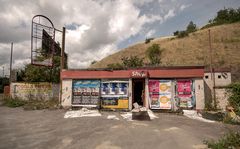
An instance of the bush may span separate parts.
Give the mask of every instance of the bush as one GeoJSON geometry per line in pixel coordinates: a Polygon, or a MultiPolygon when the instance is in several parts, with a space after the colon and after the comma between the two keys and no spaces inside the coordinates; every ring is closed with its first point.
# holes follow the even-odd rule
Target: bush
{"type": "Polygon", "coordinates": [[[238,83],[232,83],[232,84],[228,86],[228,92],[230,96],[228,99],[229,103],[234,109],[234,110],[238,116],[239,114],[240,116],[240,82],[236,82],[238,83]]]}
{"type": "Polygon", "coordinates": [[[154,44],[148,48],[146,52],[147,55],[150,61],[150,64],[153,65],[159,65],[161,62],[161,58],[160,58],[162,51],[161,52],[160,48],[158,44],[154,44]]]}
{"type": "Polygon", "coordinates": [[[24,109],[27,110],[35,110],[50,109],[54,109],[58,108],[58,99],[53,99],[49,100],[45,100],[47,101],[41,100],[31,100],[27,102],[24,106],[24,109]]]}
{"type": "Polygon", "coordinates": [[[125,68],[131,68],[142,67],[144,65],[143,60],[143,58],[139,58],[138,56],[131,56],[129,57],[122,57],[122,63],[125,68]]]}
{"type": "Polygon", "coordinates": [[[26,101],[18,99],[18,98],[5,97],[4,100],[3,105],[5,105],[9,107],[14,107],[12,108],[24,106],[26,103],[26,101]]]}
{"type": "Polygon", "coordinates": [[[178,36],[176,37],[181,38],[188,36],[188,32],[186,31],[179,31],[178,36]]]}
{"type": "Polygon", "coordinates": [[[13,98],[7,97],[9,98],[4,98],[3,106],[4,105],[10,107],[14,107],[12,108],[18,107],[22,107],[26,110],[32,110],[49,109],[56,109],[58,106],[58,99],[44,100],[29,100],[29,101],[18,99],[20,98],[13,98]]]}
{"type": "Polygon", "coordinates": [[[153,38],[146,38],[145,40],[145,44],[152,42],[150,41],[153,40],[155,39],[153,38]]]}
{"type": "Polygon", "coordinates": [[[119,70],[124,69],[124,66],[122,64],[118,63],[111,63],[113,64],[109,64],[108,63],[107,68],[115,70],[119,70]]]}
{"type": "Polygon", "coordinates": [[[226,134],[223,137],[216,141],[210,140],[211,141],[206,140],[205,139],[204,144],[207,144],[208,146],[208,148],[217,149],[224,149],[231,148],[229,149],[238,148],[240,147],[240,133],[238,132],[230,132],[226,134]]]}

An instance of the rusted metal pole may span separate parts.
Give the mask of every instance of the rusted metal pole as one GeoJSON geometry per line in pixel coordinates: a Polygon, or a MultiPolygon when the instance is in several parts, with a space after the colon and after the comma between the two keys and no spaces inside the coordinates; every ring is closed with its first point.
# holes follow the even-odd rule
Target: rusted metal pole
{"type": "Polygon", "coordinates": [[[216,97],[215,88],[215,75],[213,65],[213,52],[211,42],[211,32],[209,28],[208,32],[209,30],[209,43],[210,57],[210,64],[211,78],[213,84],[212,88],[213,94],[212,98],[213,96],[214,106],[215,110],[217,107],[216,97]]]}
{"type": "Polygon", "coordinates": [[[62,84],[61,73],[62,71],[65,67],[64,56],[65,58],[65,27],[63,27],[62,36],[62,42],[61,55],[61,59],[60,74],[60,90],[59,95],[60,93],[59,98],[59,104],[61,107],[62,95],[62,84]]]}
{"type": "Polygon", "coordinates": [[[12,62],[13,48],[13,43],[11,43],[11,50],[10,63],[10,70],[9,83],[13,82],[12,81],[12,62]]]}

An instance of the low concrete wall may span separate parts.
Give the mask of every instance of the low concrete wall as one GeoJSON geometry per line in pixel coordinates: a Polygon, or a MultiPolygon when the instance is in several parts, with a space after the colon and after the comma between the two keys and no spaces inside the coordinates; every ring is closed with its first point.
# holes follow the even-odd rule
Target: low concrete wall
{"type": "Polygon", "coordinates": [[[72,99],[72,80],[70,79],[66,80],[62,80],[62,94],[61,105],[66,108],[67,107],[71,107],[72,103],[71,105],[72,99]]]}
{"type": "Polygon", "coordinates": [[[54,98],[58,98],[59,96],[59,84],[55,84],[42,82],[40,83],[11,83],[10,88],[10,93],[13,98],[20,98],[24,100],[38,99],[41,100],[48,100],[54,98]]]}
{"type": "Polygon", "coordinates": [[[227,104],[228,106],[228,100],[229,94],[227,94],[227,92],[225,88],[216,88],[215,91],[216,94],[217,108],[223,110],[221,111],[225,111],[226,109],[227,104]]]}
{"type": "Polygon", "coordinates": [[[203,110],[205,107],[205,100],[204,95],[205,97],[204,92],[204,83],[203,79],[195,79],[195,89],[196,105],[196,110],[203,110]]]}

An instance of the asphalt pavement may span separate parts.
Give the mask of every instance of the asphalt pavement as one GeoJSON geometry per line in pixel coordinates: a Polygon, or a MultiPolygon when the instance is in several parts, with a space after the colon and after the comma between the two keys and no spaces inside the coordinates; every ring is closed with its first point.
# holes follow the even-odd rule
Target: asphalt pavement
{"type": "Polygon", "coordinates": [[[125,120],[120,116],[120,112],[101,112],[103,116],[96,117],[64,118],[65,110],[41,110],[27,111],[20,108],[11,108],[0,106],[0,149],[14,149],[16,148],[23,149],[43,148],[72,149],[149,149],[163,148],[164,149],[190,149],[194,148],[198,149],[207,147],[203,143],[203,139],[217,139],[230,129],[235,131],[240,130],[240,127],[235,125],[229,125],[218,122],[210,123],[190,119],[181,115],[162,113],[155,113],[159,118],[149,121],[129,121],[125,120]],[[107,115],[116,115],[120,120],[111,120],[107,119],[107,115]]]}

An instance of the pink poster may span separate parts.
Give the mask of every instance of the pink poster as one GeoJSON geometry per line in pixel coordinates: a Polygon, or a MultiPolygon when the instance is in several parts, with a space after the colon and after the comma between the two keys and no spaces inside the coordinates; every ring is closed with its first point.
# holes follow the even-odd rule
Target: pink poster
{"type": "Polygon", "coordinates": [[[149,80],[149,92],[159,92],[159,80],[149,80]]]}
{"type": "Polygon", "coordinates": [[[177,88],[178,96],[181,97],[191,97],[191,91],[192,93],[191,84],[191,80],[181,80],[177,81],[177,88]]]}

